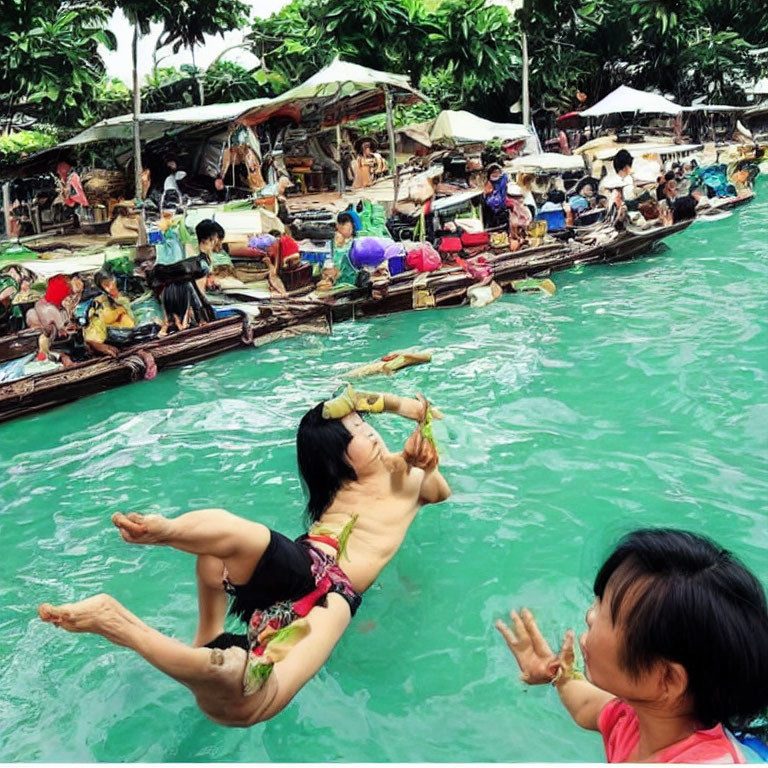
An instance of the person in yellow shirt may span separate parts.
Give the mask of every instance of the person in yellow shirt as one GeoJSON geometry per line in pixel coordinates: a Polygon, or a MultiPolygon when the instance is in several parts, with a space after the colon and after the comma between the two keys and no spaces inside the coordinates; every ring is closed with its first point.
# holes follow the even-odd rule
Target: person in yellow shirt
{"type": "Polygon", "coordinates": [[[114,276],[108,271],[103,269],[98,271],[94,277],[94,283],[101,292],[93,301],[87,312],[87,322],[84,332],[84,339],[89,351],[96,354],[117,357],[119,349],[107,343],[109,328],[135,328],[135,320],[128,297],[120,295],[114,276]]]}

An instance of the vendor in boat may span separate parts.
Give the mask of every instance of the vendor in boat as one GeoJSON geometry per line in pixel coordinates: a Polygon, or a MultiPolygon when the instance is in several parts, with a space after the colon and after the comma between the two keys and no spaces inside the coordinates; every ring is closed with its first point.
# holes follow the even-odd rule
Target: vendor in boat
{"type": "Polygon", "coordinates": [[[94,277],[94,284],[100,292],[90,303],[86,317],[86,324],[83,335],[88,350],[93,354],[103,356],[117,357],[119,352],[116,347],[108,343],[110,329],[130,329],[135,327],[135,320],[128,298],[121,295],[118,289],[114,275],[106,269],[100,269],[94,277]]]}
{"type": "Polygon", "coordinates": [[[164,315],[160,335],[201,325],[215,320],[215,312],[206,297],[206,291],[218,285],[212,275],[212,255],[221,247],[221,242],[225,236],[222,228],[214,221],[207,219],[200,222],[196,228],[199,252],[197,256],[168,265],[157,265],[154,270],[155,289],[159,292],[159,296],[164,315]]]}
{"type": "Polygon", "coordinates": [[[387,166],[381,154],[375,151],[376,147],[372,139],[366,138],[358,140],[357,146],[359,153],[354,166],[354,179],[353,188],[357,188],[370,186],[375,180],[386,174],[387,166]]]}
{"type": "Polygon", "coordinates": [[[486,229],[493,229],[502,228],[506,230],[509,226],[509,212],[507,204],[507,194],[508,178],[498,163],[493,163],[488,166],[486,173],[486,181],[483,193],[483,218],[486,229]]]}
{"type": "Polygon", "coordinates": [[[596,198],[597,186],[596,180],[591,177],[585,177],[579,181],[572,196],[568,198],[568,202],[572,209],[576,218],[583,213],[595,208],[597,202],[596,198]]]}
{"type": "Polygon", "coordinates": [[[77,325],[74,320],[75,311],[82,297],[84,283],[78,275],[70,276],[59,274],[49,279],[44,297],[38,300],[26,314],[26,324],[28,328],[41,331],[38,342],[38,359],[43,360],[49,357],[51,344],[58,339],[67,339],[72,332],[77,331],[77,325]]]}
{"type": "Polygon", "coordinates": [[[89,207],[89,202],[84,191],[80,177],[71,164],[65,161],[60,161],[56,166],[58,195],[53,204],[58,204],[70,209],[76,214],[80,207],[89,207]]]}
{"type": "Polygon", "coordinates": [[[13,304],[13,300],[18,294],[20,290],[20,282],[16,274],[8,272],[0,273],[0,336],[4,336],[14,331],[19,330],[18,326],[21,319],[17,309],[13,304]]]}
{"type": "Polygon", "coordinates": [[[354,218],[350,212],[342,212],[338,214],[336,222],[336,230],[334,238],[334,244],[337,249],[344,249],[350,246],[355,236],[356,231],[354,218]]]}
{"type": "Polygon", "coordinates": [[[528,207],[524,202],[525,192],[518,184],[510,183],[507,187],[508,202],[509,210],[509,232],[510,240],[518,243],[522,243],[526,236],[527,231],[533,220],[533,215],[528,207]]]}
{"type": "Polygon", "coordinates": [[[600,186],[600,191],[605,194],[604,190],[620,188],[623,201],[628,201],[634,199],[635,195],[635,185],[632,170],[633,159],[631,154],[625,149],[621,149],[616,155],[613,160],[613,164],[614,174],[607,174],[603,179],[600,186]],[[622,182],[619,186],[615,182],[616,176],[622,182]]]}
{"type": "Polygon", "coordinates": [[[301,420],[296,440],[299,470],[309,495],[306,511],[309,532],[293,540],[266,526],[219,509],[196,510],[170,519],[157,514],[117,513],[111,519],[125,542],[132,545],[164,545],[195,555],[199,606],[197,631],[190,646],[145,625],[114,598],[104,594],[66,605],[41,604],[38,609],[40,618],[66,630],[101,635],[116,645],[129,647],[161,671],[190,689],[203,713],[222,726],[245,727],[268,720],[282,710],[325,663],[361,605],[362,597],[399,549],[421,506],[443,502],[452,492],[438,469],[438,455],[431,435],[431,418],[439,416],[423,401],[385,394],[366,395],[349,390],[310,409],[301,420]],[[418,422],[400,452],[390,453],[380,435],[361,416],[363,412],[390,412],[418,422]],[[245,623],[241,634],[224,632],[229,601],[229,612],[245,623]]]}
{"type": "Polygon", "coordinates": [[[195,231],[198,243],[198,259],[205,274],[196,281],[199,289],[203,295],[209,290],[217,287],[213,274],[213,257],[215,253],[221,252],[224,247],[225,231],[221,225],[211,219],[204,219],[197,224],[195,231]]]}

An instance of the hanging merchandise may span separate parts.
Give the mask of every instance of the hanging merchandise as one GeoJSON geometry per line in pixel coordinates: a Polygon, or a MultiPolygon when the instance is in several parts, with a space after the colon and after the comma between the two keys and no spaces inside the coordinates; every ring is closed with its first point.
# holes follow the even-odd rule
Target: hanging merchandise
{"type": "Polygon", "coordinates": [[[185,249],[180,238],[178,228],[172,227],[165,232],[161,241],[156,244],[157,264],[172,264],[182,260],[186,257],[185,249]]]}

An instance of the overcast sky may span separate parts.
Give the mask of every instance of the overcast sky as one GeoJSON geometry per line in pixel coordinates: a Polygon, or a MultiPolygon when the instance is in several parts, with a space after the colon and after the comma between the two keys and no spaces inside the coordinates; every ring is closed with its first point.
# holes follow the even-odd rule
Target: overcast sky
{"type": "MultiPolygon", "coordinates": [[[[133,30],[121,12],[117,11],[114,15],[110,27],[117,38],[118,44],[117,50],[113,52],[101,49],[109,77],[117,77],[130,85],[132,75],[131,50],[133,30]]],[[[204,47],[196,48],[195,54],[198,67],[206,68],[224,49],[242,42],[243,32],[236,30],[225,34],[223,38],[219,35],[208,38],[204,47]]],[[[155,25],[150,34],[140,40],[139,47],[139,70],[141,79],[152,70],[154,48],[161,29],[161,25],[155,25]]],[[[191,57],[188,48],[174,55],[169,47],[158,52],[158,66],[178,66],[185,63],[191,63],[191,57]]],[[[256,16],[265,18],[289,3],[291,0],[246,0],[254,9],[256,16]]],[[[237,49],[227,53],[225,58],[251,67],[257,65],[257,58],[242,49],[237,49]]]]}

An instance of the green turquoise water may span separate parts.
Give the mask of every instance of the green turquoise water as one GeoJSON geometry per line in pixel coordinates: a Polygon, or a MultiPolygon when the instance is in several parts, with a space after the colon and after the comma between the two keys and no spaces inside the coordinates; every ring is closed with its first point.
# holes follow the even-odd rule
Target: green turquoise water
{"type": "MultiPolygon", "coordinates": [[[[510,296],[484,309],[436,310],[339,325],[331,338],[306,337],[258,350],[236,352],[0,427],[0,761],[601,761],[601,739],[572,725],[550,687],[525,689],[492,621],[514,607],[530,605],[553,644],[567,627],[581,628],[595,569],[615,538],[637,525],[675,525],[706,533],[736,552],[767,582],[768,414],[768,186],[762,181],[756,202],[723,221],[695,224],[659,252],[635,262],[555,275],[555,296],[510,296]],[[448,503],[421,511],[397,556],[366,595],[361,610],[325,667],[277,718],[247,730],[226,729],[205,720],[185,690],[132,653],[96,637],[66,634],[36,619],[37,603],[69,601],[105,590],[153,626],[188,642],[195,630],[196,601],[192,558],[176,551],[127,547],[108,523],[111,511],[131,508],[174,515],[191,508],[220,506],[293,535],[301,533],[302,494],[295,465],[294,438],[298,419],[310,405],[333,392],[343,369],[410,346],[435,350],[434,363],[368,382],[406,395],[420,389],[443,408],[446,419],[435,427],[445,473],[455,492],[448,503]]],[[[394,416],[379,416],[375,422],[393,448],[410,429],[394,416]]]]}

